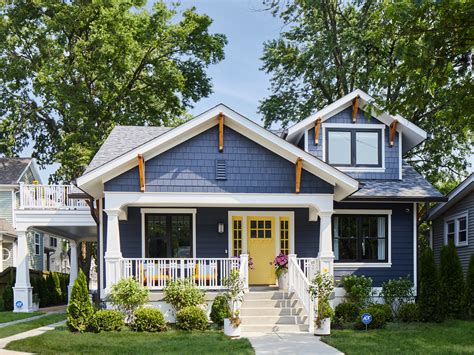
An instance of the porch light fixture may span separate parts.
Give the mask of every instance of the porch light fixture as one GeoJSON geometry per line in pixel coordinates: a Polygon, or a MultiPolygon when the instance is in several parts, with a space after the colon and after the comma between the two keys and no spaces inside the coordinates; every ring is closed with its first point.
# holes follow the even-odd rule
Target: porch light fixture
{"type": "Polygon", "coordinates": [[[219,234],[223,234],[224,232],[224,224],[223,222],[219,222],[218,225],[218,232],[219,234]]]}

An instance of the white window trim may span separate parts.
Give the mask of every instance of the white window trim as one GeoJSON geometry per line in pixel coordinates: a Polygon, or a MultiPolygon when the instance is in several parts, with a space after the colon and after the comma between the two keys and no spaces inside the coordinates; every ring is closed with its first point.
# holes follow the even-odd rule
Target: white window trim
{"type": "Polygon", "coordinates": [[[12,255],[12,251],[10,249],[3,247],[2,250],[2,261],[5,262],[9,260],[10,260],[10,259],[12,255]],[[8,257],[6,258],[3,257],[4,250],[5,251],[9,252],[8,253],[8,257]]]}
{"type": "Polygon", "coordinates": [[[242,253],[248,253],[247,240],[247,219],[249,216],[264,217],[275,217],[275,256],[279,254],[280,250],[280,224],[278,218],[283,217],[288,218],[290,224],[289,229],[289,254],[294,254],[294,211],[239,211],[233,210],[228,212],[228,246],[227,253],[228,257],[232,257],[232,221],[233,217],[242,217],[242,253]]]}
{"type": "Polygon", "coordinates": [[[451,215],[450,215],[444,218],[444,245],[448,245],[447,239],[448,229],[447,222],[452,221],[454,221],[454,238],[455,246],[457,247],[461,247],[468,246],[469,235],[468,234],[468,222],[469,224],[468,215],[468,211],[464,211],[451,215]],[[464,242],[459,242],[459,219],[466,217],[466,241],[464,242]]]}
{"type": "Polygon", "coordinates": [[[34,232],[33,237],[34,251],[34,255],[41,255],[41,239],[40,241],[41,236],[40,233],[34,232]],[[36,250],[36,246],[38,246],[38,248],[39,252],[37,254],[36,250]],[[36,240],[37,236],[38,238],[38,243],[36,240]]]}
{"type": "Polygon", "coordinates": [[[391,234],[392,234],[391,222],[392,210],[380,210],[350,209],[337,209],[334,211],[334,215],[338,214],[342,214],[351,215],[349,214],[358,215],[362,214],[365,215],[386,215],[388,220],[388,227],[387,225],[388,233],[387,239],[388,245],[388,257],[386,262],[341,262],[334,262],[334,268],[338,268],[342,269],[347,268],[390,268],[392,265],[392,244],[391,242],[392,238],[391,234]]]}
{"type": "Polygon", "coordinates": [[[322,135],[321,139],[322,149],[322,160],[326,163],[326,128],[339,128],[351,130],[356,129],[376,129],[381,130],[381,156],[382,166],[373,168],[367,167],[338,167],[339,171],[356,172],[385,172],[385,131],[386,125],[382,124],[360,124],[338,123],[322,123],[322,135]]]}
{"type": "Polygon", "coordinates": [[[58,242],[58,238],[51,236],[50,237],[50,247],[57,248],[58,242]],[[55,243],[53,243],[53,240],[55,240],[55,243]],[[53,245],[54,244],[56,245],[53,245]]]}
{"type": "Polygon", "coordinates": [[[191,209],[171,208],[167,209],[159,208],[141,208],[141,213],[142,247],[142,258],[145,258],[145,215],[148,214],[192,214],[192,257],[196,259],[196,217],[197,209],[191,209]]]}

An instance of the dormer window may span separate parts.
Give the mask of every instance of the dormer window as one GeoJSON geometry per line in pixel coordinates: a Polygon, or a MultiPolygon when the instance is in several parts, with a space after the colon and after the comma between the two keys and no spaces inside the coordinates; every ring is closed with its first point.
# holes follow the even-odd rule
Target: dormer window
{"type": "Polygon", "coordinates": [[[328,128],[326,131],[326,161],[332,165],[344,167],[382,167],[382,155],[381,151],[382,143],[382,130],[378,129],[356,129],[334,128],[328,128]]]}

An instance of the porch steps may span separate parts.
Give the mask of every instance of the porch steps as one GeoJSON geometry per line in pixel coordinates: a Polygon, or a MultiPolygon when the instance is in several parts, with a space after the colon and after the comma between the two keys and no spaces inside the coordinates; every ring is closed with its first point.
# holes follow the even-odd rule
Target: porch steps
{"type": "Polygon", "coordinates": [[[308,331],[308,325],[307,314],[295,295],[289,292],[278,291],[274,288],[260,288],[256,289],[252,288],[249,292],[245,294],[241,307],[241,314],[242,322],[241,329],[242,333],[268,333],[279,332],[283,333],[304,332],[308,331]]]}

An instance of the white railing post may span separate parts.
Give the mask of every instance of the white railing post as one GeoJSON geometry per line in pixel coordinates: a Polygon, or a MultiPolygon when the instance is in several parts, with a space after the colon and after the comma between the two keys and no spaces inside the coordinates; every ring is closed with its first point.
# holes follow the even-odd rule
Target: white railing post
{"type": "Polygon", "coordinates": [[[19,188],[20,194],[19,199],[20,203],[19,207],[20,209],[24,209],[24,204],[25,206],[24,199],[24,183],[22,182],[20,182],[20,186],[19,188]]]}
{"type": "Polygon", "coordinates": [[[108,294],[111,286],[119,281],[122,275],[121,263],[122,257],[120,243],[119,216],[119,210],[104,210],[107,215],[107,240],[105,256],[104,256],[106,263],[106,293],[108,294]]]}
{"type": "Polygon", "coordinates": [[[288,257],[288,275],[289,287],[289,291],[294,291],[295,289],[295,269],[294,271],[295,266],[297,266],[297,258],[296,254],[289,254],[288,257]]]}
{"type": "Polygon", "coordinates": [[[249,255],[247,254],[241,254],[240,257],[240,276],[243,280],[245,284],[245,288],[246,292],[249,288],[248,279],[248,265],[249,255]]]}

